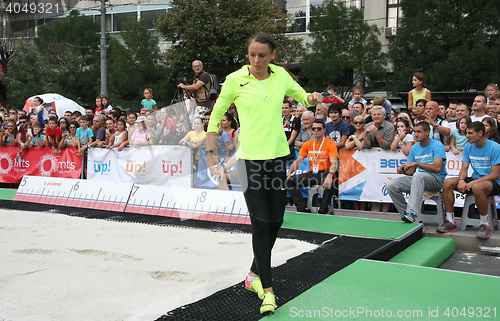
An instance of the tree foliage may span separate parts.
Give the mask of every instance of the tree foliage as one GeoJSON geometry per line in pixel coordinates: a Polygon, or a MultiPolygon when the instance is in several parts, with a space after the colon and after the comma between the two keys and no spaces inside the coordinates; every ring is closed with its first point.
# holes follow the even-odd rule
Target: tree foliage
{"type": "Polygon", "coordinates": [[[377,37],[379,32],[375,26],[371,26],[364,21],[363,12],[354,7],[346,7],[343,3],[332,0],[324,1],[322,9],[315,11],[317,15],[311,18],[310,29],[313,42],[308,51],[304,56],[301,65],[304,77],[309,79],[308,88],[318,90],[323,89],[332,83],[349,87],[355,82],[363,83],[367,77],[370,81],[370,85],[375,86],[379,80],[383,79],[385,73],[384,66],[386,62],[386,56],[381,53],[381,44],[377,37]],[[357,79],[352,79],[351,74],[357,75],[357,79]]]}
{"type": "Polygon", "coordinates": [[[500,23],[500,7],[497,0],[422,0],[418,1],[401,0],[403,14],[396,36],[390,40],[390,57],[394,67],[394,76],[391,82],[392,91],[408,91],[411,87],[412,73],[419,71],[424,72],[429,88],[434,91],[474,90],[483,90],[489,82],[497,82],[500,78],[500,43],[499,39],[500,23]]]}
{"type": "Polygon", "coordinates": [[[217,75],[220,82],[229,73],[239,68],[247,59],[247,39],[253,34],[259,31],[269,32],[275,36],[278,46],[277,62],[284,64],[296,61],[299,53],[301,40],[286,38],[283,33],[286,27],[286,16],[282,11],[282,7],[270,0],[171,0],[172,8],[156,22],[156,27],[167,40],[172,42],[173,46],[167,53],[167,60],[170,66],[178,70],[193,72],[189,69],[193,60],[198,59],[202,61],[206,70],[217,75]]]}
{"type": "Polygon", "coordinates": [[[124,41],[124,45],[120,44],[117,40],[111,38],[109,50],[108,81],[110,95],[113,99],[114,104],[118,104],[136,110],[140,109],[140,102],[145,88],[152,88],[156,99],[158,103],[158,98],[165,100],[169,97],[169,93],[167,81],[168,75],[165,64],[165,59],[158,47],[158,38],[152,35],[143,21],[137,21],[131,18],[124,26],[121,34],[124,41]]]}

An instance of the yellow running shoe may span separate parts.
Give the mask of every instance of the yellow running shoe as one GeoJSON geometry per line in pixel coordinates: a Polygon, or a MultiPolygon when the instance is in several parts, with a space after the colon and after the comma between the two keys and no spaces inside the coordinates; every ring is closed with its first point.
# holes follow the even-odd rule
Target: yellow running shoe
{"type": "Polygon", "coordinates": [[[260,313],[265,316],[270,315],[274,315],[275,311],[277,307],[275,303],[275,295],[270,292],[266,292],[265,294],[264,292],[264,298],[262,304],[260,308],[260,313]]]}
{"type": "Polygon", "coordinates": [[[261,281],[259,277],[257,277],[254,281],[250,282],[249,282],[247,278],[245,278],[245,288],[257,294],[260,299],[264,299],[264,292],[261,281]]]}

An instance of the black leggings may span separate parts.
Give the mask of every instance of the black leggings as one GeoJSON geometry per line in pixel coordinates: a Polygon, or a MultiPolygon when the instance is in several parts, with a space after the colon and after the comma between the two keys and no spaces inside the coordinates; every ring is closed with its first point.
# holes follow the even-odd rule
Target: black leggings
{"type": "Polygon", "coordinates": [[[241,183],[251,220],[252,228],[252,242],[254,257],[250,271],[259,275],[264,288],[272,287],[271,260],[271,251],[275,243],[280,228],[283,222],[283,218],[286,202],[286,191],[285,187],[286,173],[285,160],[280,158],[271,160],[239,160],[238,165],[238,171],[240,174],[241,183]]]}

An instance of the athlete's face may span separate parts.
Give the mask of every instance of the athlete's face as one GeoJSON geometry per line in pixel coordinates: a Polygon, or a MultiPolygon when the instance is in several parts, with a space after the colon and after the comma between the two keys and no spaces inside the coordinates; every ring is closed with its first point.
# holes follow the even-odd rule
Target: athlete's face
{"type": "Polygon", "coordinates": [[[248,50],[248,54],[251,65],[255,73],[260,74],[258,73],[263,73],[267,72],[268,65],[275,56],[276,54],[276,50],[272,51],[268,44],[260,43],[253,40],[249,45],[248,50]]]}

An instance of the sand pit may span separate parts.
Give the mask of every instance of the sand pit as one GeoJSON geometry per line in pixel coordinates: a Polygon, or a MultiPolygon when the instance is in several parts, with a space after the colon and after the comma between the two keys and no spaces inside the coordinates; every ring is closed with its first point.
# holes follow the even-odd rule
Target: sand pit
{"type": "MultiPolygon", "coordinates": [[[[198,300],[241,281],[249,268],[252,256],[249,234],[207,231],[207,230],[87,219],[59,214],[0,210],[0,321],[24,320],[154,320],[167,312],[180,306],[198,300]]],[[[314,249],[315,245],[296,240],[278,239],[273,254],[273,265],[280,265],[290,258],[314,249]]]]}

